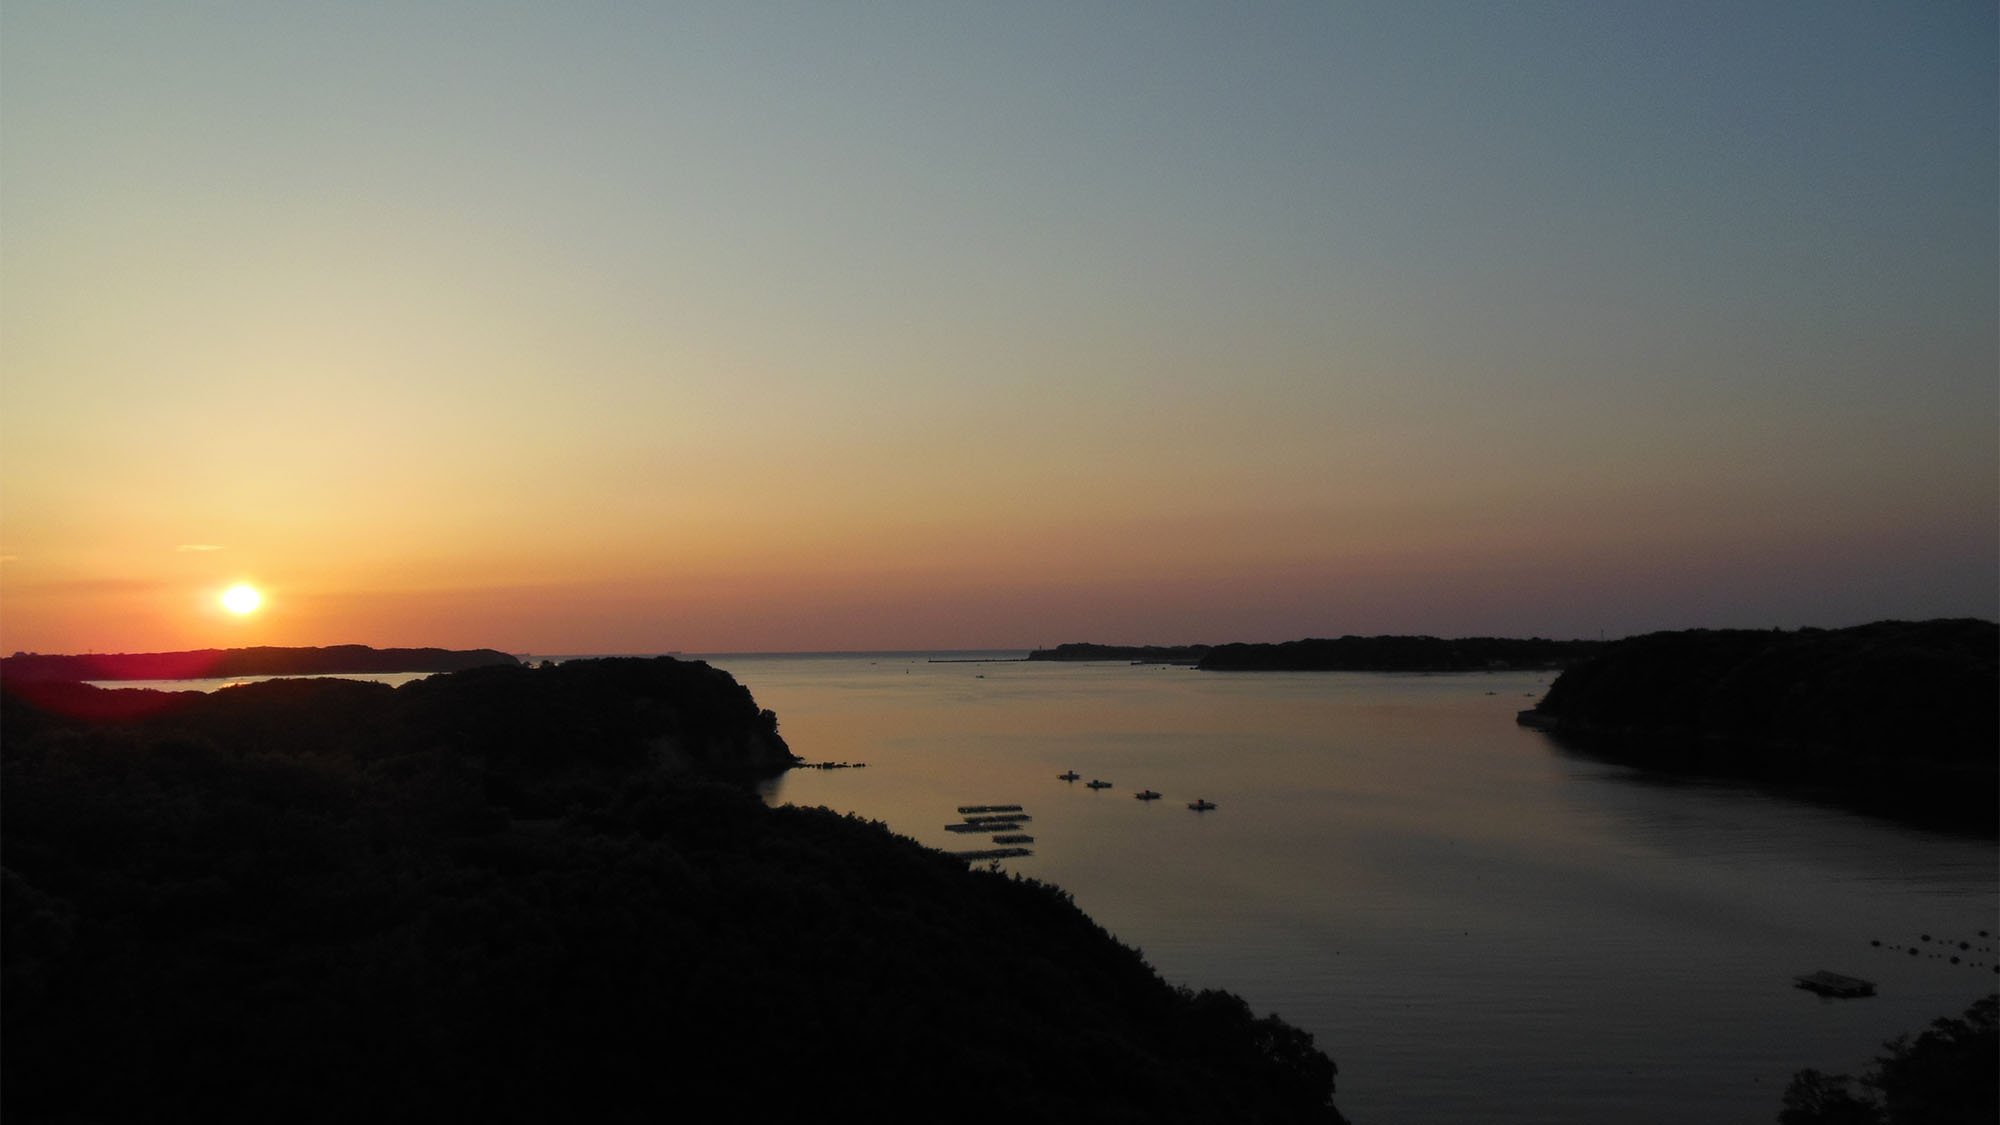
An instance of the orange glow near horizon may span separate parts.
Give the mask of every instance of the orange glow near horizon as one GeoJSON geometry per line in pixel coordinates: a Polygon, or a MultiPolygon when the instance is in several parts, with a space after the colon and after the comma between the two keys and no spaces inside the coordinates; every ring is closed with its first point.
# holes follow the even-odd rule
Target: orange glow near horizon
{"type": "Polygon", "coordinates": [[[557,652],[1012,648],[1065,642],[1208,643],[1379,633],[1562,636],[2000,614],[2000,409],[1992,10],[1877,7],[1834,21],[1784,6],[1660,16],[1493,5],[1441,24],[1416,6],[1294,6],[1255,22],[1196,8],[1159,15],[1142,37],[1079,6],[998,17],[969,5],[920,21],[812,6],[778,22],[725,5],[690,25],[661,6],[623,5],[587,21],[531,4],[469,38],[423,6],[272,6],[263,10],[10,5],[1,42],[8,128],[0,139],[0,651],[103,652],[350,643],[557,652]],[[1655,42],[1715,44],[1694,67],[1655,42]],[[263,599],[247,613],[219,600],[240,581],[263,599]]]}

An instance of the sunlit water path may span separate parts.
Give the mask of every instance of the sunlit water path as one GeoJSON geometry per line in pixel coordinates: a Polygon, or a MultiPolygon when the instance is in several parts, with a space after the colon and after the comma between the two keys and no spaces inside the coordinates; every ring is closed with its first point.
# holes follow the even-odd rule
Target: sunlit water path
{"type": "Polygon", "coordinates": [[[851,811],[932,846],[960,850],[980,841],[944,831],[962,803],[1021,803],[1032,817],[1033,855],[1005,866],[1065,887],[1079,905],[1178,984],[1227,988],[1311,1031],[1341,1066],[1338,1103],[1356,1122],[1772,1122],[1795,1069],[1862,1070],[1884,1040],[1959,1011],[2000,980],[1992,970],[2000,886],[1992,844],[1917,831],[1726,785],[1663,783],[1626,768],[1566,755],[1512,718],[1544,690],[1548,674],[1201,673],[1184,668],[1114,664],[936,663],[923,653],[831,657],[711,656],[778,714],[791,747],[806,759],[865,762],[866,768],[788,773],[768,799],[851,811]],[[1831,1002],[1793,988],[1793,975],[1824,968],[1878,981],[1879,997],[1831,1002]],[[1068,769],[1115,782],[1102,792],[1056,779],[1068,769]],[[1214,812],[1189,811],[1194,798],[1214,800],[1214,812]],[[1974,946],[1936,953],[1945,938],[1974,946]]]}

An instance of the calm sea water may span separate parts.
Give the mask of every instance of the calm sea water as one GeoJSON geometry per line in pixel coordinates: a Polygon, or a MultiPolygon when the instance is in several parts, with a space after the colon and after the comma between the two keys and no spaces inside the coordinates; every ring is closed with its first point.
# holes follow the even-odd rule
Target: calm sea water
{"type": "Polygon", "coordinates": [[[1996,985],[1993,931],[2000,931],[2000,869],[1993,844],[1917,831],[1726,785],[1660,782],[1629,769],[1572,756],[1512,720],[1545,690],[1548,674],[1201,673],[1185,668],[1115,664],[937,663],[924,654],[711,657],[776,712],[793,751],[808,759],[866,762],[866,769],[789,772],[766,798],[857,813],[931,846],[960,850],[984,842],[944,831],[960,804],[1020,803],[1032,817],[1033,856],[1005,861],[1006,868],[1052,882],[1177,984],[1225,988],[1311,1032],[1340,1065],[1338,1105],[1357,1122],[1772,1122],[1789,1075],[1803,1067],[1859,1072],[1887,1039],[1956,1013],[1996,985]],[[1877,998],[1832,1002],[1793,988],[1792,976],[1821,968],[1876,980],[1877,998]],[[1068,769],[1115,783],[1101,792],[1056,779],[1068,769]]]}

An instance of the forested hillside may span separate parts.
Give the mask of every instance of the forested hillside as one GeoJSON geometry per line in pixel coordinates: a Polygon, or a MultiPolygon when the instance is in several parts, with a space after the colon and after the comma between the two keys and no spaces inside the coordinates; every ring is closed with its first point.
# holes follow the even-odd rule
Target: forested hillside
{"type": "Polygon", "coordinates": [[[1576,746],[1657,768],[1747,776],[1810,791],[1905,819],[1993,831],[2000,750],[2000,627],[1993,622],[1955,619],[1920,622],[1887,621],[1838,630],[1690,630],[1629,637],[1566,669],[1522,722],[1554,731],[1576,746]]]}
{"type": "Polygon", "coordinates": [[[477,669],[401,686],[330,680],[266,682],[209,694],[105,693],[78,684],[4,696],[3,858],[4,1108],[8,1121],[194,1120],[328,1121],[764,1119],[853,1109],[889,1119],[1164,1121],[1332,1121],[1333,1064],[1300,1032],[1224,993],[1177,990],[1049,886],[966,865],[873,825],[818,809],[766,808],[737,777],[791,761],[772,716],[724,672],[664,658],[477,669]],[[145,707],[104,707],[110,695],[153,695],[145,707]]]}

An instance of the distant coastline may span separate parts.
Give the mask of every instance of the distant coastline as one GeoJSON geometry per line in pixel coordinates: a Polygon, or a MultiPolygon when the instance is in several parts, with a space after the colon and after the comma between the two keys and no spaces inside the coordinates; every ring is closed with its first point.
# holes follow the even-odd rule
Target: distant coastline
{"type": "Polygon", "coordinates": [[[18,652],[0,659],[0,678],[13,682],[167,680],[239,676],[324,675],[368,673],[446,672],[492,665],[518,665],[516,657],[493,649],[453,650],[438,648],[376,648],[359,644],[318,647],[257,647],[140,653],[55,655],[18,652]]]}
{"type": "Polygon", "coordinates": [[[1197,664],[1212,646],[1205,645],[1161,646],[1152,645],[1135,646],[1075,642],[1061,644],[1051,649],[1037,649],[1030,652],[1025,659],[1032,661],[1065,661],[1072,662],[1117,661],[1175,664],[1197,664]]]}
{"type": "Polygon", "coordinates": [[[1217,645],[1141,646],[1069,643],[1030,652],[1029,661],[1128,661],[1138,663],[1184,664],[1208,671],[1421,671],[1425,672],[1558,669],[1601,650],[1605,642],[1479,637],[1449,639],[1419,635],[1385,635],[1369,637],[1348,635],[1331,639],[1314,638],[1276,643],[1233,643],[1217,645]]]}

